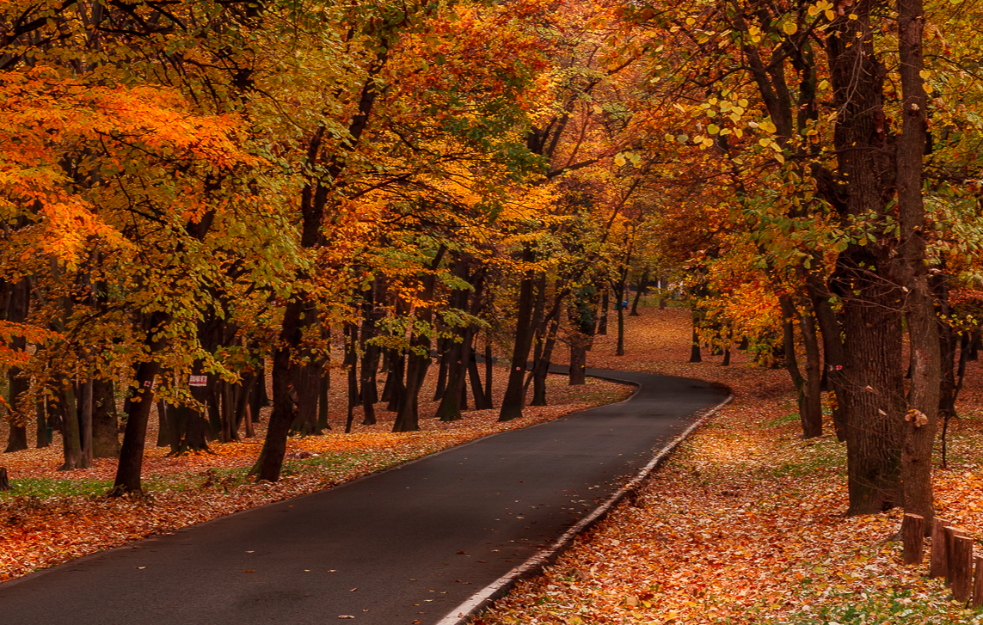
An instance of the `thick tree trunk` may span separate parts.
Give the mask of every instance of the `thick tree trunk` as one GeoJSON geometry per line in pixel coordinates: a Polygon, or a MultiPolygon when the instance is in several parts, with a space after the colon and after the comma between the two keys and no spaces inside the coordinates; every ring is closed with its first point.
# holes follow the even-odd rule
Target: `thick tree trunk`
{"type": "Polygon", "coordinates": [[[302,328],[301,316],[306,305],[303,301],[296,299],[287,303],[281,327],[279,347],[274,350],[272,371],[273,385],[273,410],[270,416],[265,441],[259,457],[250,472],[256,475],[258,480],[274,482],[278,480],[285,455],[288,434],[293,418],[293,402],[290,396],[293,368],[291,364],[291,351],[294,346],[300,345],[302,328]]]}
{"type": "Polygon", "coordinates": [[[844,304],[844,330],[850,358],[845,368],[845,377],[851,384],[840,398],[849,416],[846,428],[848,463],[849,514],[877,514],[904,502],[901,480],[901,448],[904,407],[904,370],[900,367],[902,351],[899,303],[890,291],[877,292],[876,283],[868,283],[867,292],[857,299],[847,299],[844,304]]]}
{"type": "Polygon", "coordinates": [[[590,344],[590,339],[581,335],[572,337],[570,344],[570,361],[569,384],[570,386],[586,384],[586,369],[588,349],[590,344]]]}
{"type": "Polygon", "coordinates": [[[61,400],[63,420],[62,430],[63,448],[63,463],[58,469],[65,471],[83,468],[83,464],[79,424],[78,404],[76,396],[74,384],[65,379],[61,395],[61,400]]]}

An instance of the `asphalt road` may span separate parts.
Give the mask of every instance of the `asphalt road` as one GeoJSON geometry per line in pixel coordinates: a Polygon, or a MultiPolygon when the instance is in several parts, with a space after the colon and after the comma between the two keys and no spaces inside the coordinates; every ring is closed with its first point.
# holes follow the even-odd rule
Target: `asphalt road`
{"type": "Polygon", "coordinates": [[[694,413],[722,402],[727,393],[704,382],[648,374],[590,370],[591,375],[638,384],[640,389],[627,401],[577,413],[545,424],[491,436],[336,488],[244,512],[58,566],[0,585],[0,622],[6,625],[202,625],[319,624],[351,615],[357,623],[379,625],[432,624],[477,592],[550,544],[613,493],[694,420],[694,413]]]}

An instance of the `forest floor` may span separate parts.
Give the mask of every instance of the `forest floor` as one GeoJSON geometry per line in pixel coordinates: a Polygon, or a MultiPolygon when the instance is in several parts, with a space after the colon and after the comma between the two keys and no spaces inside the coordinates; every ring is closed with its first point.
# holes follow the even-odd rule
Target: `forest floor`
{"type": "MultiPolygon", "coordinates": [[[[270,409],[263,409],[255,437],[229,443],[209,442],[211,453],[168,456],[169,448],[152,446],[157,437],[156,413],[154,408],[143,467],[143,483],[147,496],[141,499],[104,497],[115,477],[115,459],[96,459],[93,468],[58,472],[63,460],[60,434],[49,447],[0,455],[0,467],[7,467],[13,489],[0,493],[0,582],[79,557],[149,536],[166,533],[230,513],[327,488],[481,437],[546,421],[586,408],[619,401],[633,394],[630,386],[590,379],[583,386],[570,387],[561,375],[547,378],[549,407],[525,407],[523,418],[498,424],[498,409],[465,412],[462,420],[446,423],[434,419],[438,403],[425,400],[434,396],[436,367],[432,367],[420,396],[420,432],[392,434],[395,414],[377,407],[377,425],[363,426],[361,407],[357,409],[352,433],[344,434],[347,400],[343,384],[334,384],[330,396],[329,422],[332,428],[321,436],[290,437],[282,479],[276,483],[253,483],[246,475],[260,452],[270,409]]],[[[507,368],[496,365],[493,377],[494,405],[499,406],[505,389],[507,368]]],[[[7,440],[6,422],[0,424],[0,440],[7,440]]]]}
{"type": "MultiPolygon", "coordinates": [[[[736,399],[685,442],[647,482],[638,498],[625,502],[582,537],[543,574],[523,582],[485,614],[473,619],[472,625],[570,625],[604,623],[660,625],[672,623],[832,625],[890,623],[983,623],[983,612],[953,603],[941,580],[927,580],[927,564],[904,568],[899,533],[902,511],[848,518],[844,445],[838,444],[829,421],[822,439],[802,440],[793,391],[786,371],[751,367],[742,353],[724,368],[720,356],[689,364],[689,311],[647,309],[640,318],[628,318],[626,357],[614,357],[615,336],[598,337],[590,355],[590,366],[664,373],[721,382],[731,387],[736,399]]],[[[936,504],[939,517],[963,526],[980,545],[983,523],[983,363],[972,362],[958,408],[960,416],[950,424],[948,468],[935,471],[936,504]]]]}

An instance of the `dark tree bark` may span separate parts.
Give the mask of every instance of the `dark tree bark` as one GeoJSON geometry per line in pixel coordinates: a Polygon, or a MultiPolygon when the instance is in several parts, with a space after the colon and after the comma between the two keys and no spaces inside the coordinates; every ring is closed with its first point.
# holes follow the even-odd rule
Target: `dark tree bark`
{"type": "Polygon", "coordinates": [[[354,409],[359,400],[357,367],[358,359],[358,327],[352,323],[345,326],[346,348],[346,354],[345,358],[347,389],[347,407],[345,433],[351,433],[354,421],[354,409]]]}
{"type": "Polygon", "coordinates": [[[383,314],[382,309],[377,307],[377,303],[385,299],[385,282],[378,277],[373,280],[372,287],[367,291],[363,307],[364,312],[362,325],[361,344],[363,352],[360,373],[360,397],[363,410],[363,425],[376,425],[375,405],[379,400],[377,385],[377,373],[379,364],[380,348],[371,340],[377,335],[377,325],[383,314]]]}
{"type": "MultiPolygon", "coordinates": [[[[359,98],[356,111],[348,127],[349,139],[335,154],[322,154],[322,147],[327,129],[322,126],[313,135],[308,145],[307,162],[312,165],[318,161],[328,163],[323,172],[310,174],[302,191],[300,203],[302,218],[301,246],[308,249],[317,247],[322,241],[321,228],[332,190],[330,186],[347,169],[347,154],[356,148],[368,125],[369,118],[379,94],[375,78],[388,62],[388,38],[380,40],[382,50],[370,65],[359,98]]],[[[286,304],[277,348],[273,357],[273,409],[262,451],[251,472],[260,480],[278,481],[286,451],[286,443],[292,416],[292,402],[290,396],[290,385],[293,354],[303,340],[302,312],[306,305],[300,293],[286,304]]]]}
{"type": "Polygon", "coordinates": [[[90,379],[80,384],[79,419],[80,432],[81,464],[81,468],[89,468],[93,466],[93,410],[94,406],[93,395],[93,381],[90,379]]]}
{"type": "MultiPolygon", "coordinates": [[[[7,445],[4,452],[9,453],[28,449],[27,432],[28,412],[24,401],[29,391],[30,380],[22,376],[20,367],[11,367],[8,372],[9,404],[12,412],[8,419],[9,428],[7,445]]],[[[6,315],[7,320],[17,323],[23,323],[27,320],[30,304],[31,284],[29,279],[24,278],[9,288],[6,315]]],[[[9,343],[10,349],[20,351],[26,349],[26,339],[21,336],[13,336],[9,343]]]]}
{"type": "Polygon", "coordinates": [[[606,281],[602,281],[605,285],[601,290],[601,300],[598,317],[599,319],[596,335],[606,336],[607,332],[609,304],[609,290],[606,285],[606,281]]]}
{"type": "MultiPolygon", "coordinates": [[[[530,351],[533,341],[535,328],[533,324],[534,293],[533,292],[535,277],[533,270],[528,270],[520,280],[518,300],[518,306],[515,335],[507,387],[500,411],[499,421],[503,422],[522,417],[522,412],[525,396],[524,380],[530,351]]],[[[525,246],[521,260],[528,262],[534,261],[534,253],[530,246],[525,246]]]]}
{"type": "Polygon", "coordinates": [[[692,310],[692,327],[691,354],[689,360],[690,363],[698,363],[702,361],[698,331],[700,320],[699,314],[694,306],[692,310]]]}
{"type": "Polygon", "coordinates": [[[815,331],[815,325],[810,313],[802,314],[788,296],[781,296],[780,301],[783,314],[783,345],[785,366],[797,391],[798,407],[803,435],[806,439],[822,436],[822,410],[819,384],[821,380],[818,343],[815,331]],[[796,322],[798,322],[807,351],[805,376],[801,373],[796,352],[795,329],[796,322]]]}
{"type": "Polygon", "coordinates": [[[570,337],[570,362],[569,385],[583,385],[586,381],[586,372],[587,354],[591,347],[597,325],[597,320],[595,312],[598,295],[596,288],[589,288],[578,290],[569,314],[571,328],[570,337]]]}
{"type": "Polygon", "coordinates": [[[536,406],[547,406],[546,389],[546,381],[551,363],[552,354],[557,340],[559,325],[558,319],[552,316],[550,317],[545,343],[540,357],[536,362],[533,373],[534,391],[531,405],[536,406]]]}
{"type": "Polygon", "coordinates": [[[490,331],[486,337],[484,353],[485,373],[484,388],[484,392],[487,404],[487,408],[493,408],[493,374],[494,368],[492,344],[490,331]]]}
{"type": "Polygon", "coordinates": [[[62,424],[63,454],[64,460],[59,470],[72,470],[83,468],[83,464],[79,424],[78,404],[74,385],[69,380],[64,379],[60,399],[62,410],[62,424]]]}
{"type": "MultiPolygon", "coordinates": [[[[478,329],[474,324],[469,324],[459,331],[460,341],[451,341],[447,351],[447,381],[445,390],[435,416],[442,421],[451,421],[461,419],[461,410],[466,410],[467,392],[467,378],[470,366],[474,360],[473,343],[478,329]]],[[[479,270],[470,276],[470,264],[465,258],[455,263],[455,273],[458,278],[471,281],[474,291],[469,297],[469,290],[460,290],[454,294],[453,305],[460,310],[467,310],[474,317],[481,311],[484,282],[484,270],[479,270]]],[[[476,410],[485,404],[478,380],[478,392],[475,396],[476,410]]]]}
{"type": "Polygon", "coordinates": [[[48,447],[50,443],[47,430],[48,426],[47,413],[47,399],[43,398],[36,403],[36,448],[40,449],[48,447]]]}
{"type": "MultiPolygon", "coordinates": [[[[407,355],[406,376],[406,383],[393,428],[393,432],[407,432],[419,430],[418,419],[419,394],[431,361],[431,341],[426,334],[414,333],[411,339],[411,349],[407,355]]],[[[436,284],[436,273],[448,248],[442,245],[437,251],[427,273],[421,281],[422,285],[421,300],[426,303],[416,309],[418,318],[424,325],[430,325],[433,321],[433,309],[432,305],[436,284]]]]}
{"type": "Polygon", "coordinates": [[[637,308],[641,297],[647,292],[648,284],[649,269],[647,266],[643,271],[638,281],[635,295],[633,299],[629,316],[639,316],[637,308]]]}
{"type": "Polygon", "coordinates": [[[908,289],[905,310],[908,325],[913,376],[908,397],[901,461],[905,512],[922,516],[929,528],[934,517],[934,500],[932,486],[932,449],[937,429],[941,373],[939,324],[934,308],[934,297],[928,280],[927,247],[923,233],[927,224],[922,191],[923,160],[927,139],[927,120],[928,100],[920,73],[924,68],[922,41],[925,17],[922,0],[898,0],[899,54],[903,107],[903,123],[897,149],[897,184],[898,210],[901,233],[903,276],[908,289]]]}

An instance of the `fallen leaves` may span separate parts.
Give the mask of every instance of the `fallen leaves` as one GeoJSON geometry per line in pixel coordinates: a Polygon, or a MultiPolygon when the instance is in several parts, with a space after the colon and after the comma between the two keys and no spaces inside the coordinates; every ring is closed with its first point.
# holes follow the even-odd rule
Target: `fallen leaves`
{"type": "MultiPolygon", "coordinates": [[[[522,582],[487,613],[473,620],[474,625],[604,623],[659,625],[671,623],[773,623],[777,624],[892,623],[983,623],[983,616],[951,603],[941,580],[926,580],[927,567],[902,567],[901,544],[896,539],[903,513],[899,510],[868,516],[844,517],[847,501],[844,448],[830,435],[809,441],[801,440],[794,397],[786,372],[744,368],[742,358],[726,369],[710,358],[700,364],[687,364],[689,323],[687,311],[647,311],[649,322],[628,330],[628,359],[613,357],[613,336],[599,338],[591,355],[591,366],[642,369],[725,382],[734,390],[737,399],[688,440],[646,484],[633,502],[625,501],[541,576],[522,582]]],[[[983,370],[974,364],[961,408],[963,418],[953,422],[949,445],[952,470],[935,472],[938,514],[983,538],[983,449],[979,444],[983,370]]]]}

